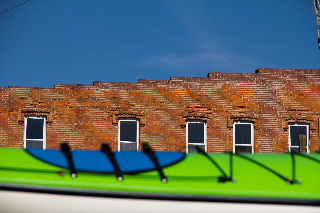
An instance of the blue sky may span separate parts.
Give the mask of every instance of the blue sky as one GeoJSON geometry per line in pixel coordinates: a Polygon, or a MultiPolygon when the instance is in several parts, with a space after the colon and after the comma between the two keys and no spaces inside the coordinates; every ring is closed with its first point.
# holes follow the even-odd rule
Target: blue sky
{"type": "Polygon", "coordinates": [[[140,79],[167,80],[171,77],[206,77],[209,72],[253,73],[257,68],[293,68],[320,69],[320,51],[317,44],[317,27],[316,16],[313,10],[313,0],[32,0],[11,10],[10,9],[27,0],[0,0],[0,35],[0,87],[14,86],[45,87],[53,88],[55,84],[91,84],[95,81],[112,82],[136,82],[140,79]]]}

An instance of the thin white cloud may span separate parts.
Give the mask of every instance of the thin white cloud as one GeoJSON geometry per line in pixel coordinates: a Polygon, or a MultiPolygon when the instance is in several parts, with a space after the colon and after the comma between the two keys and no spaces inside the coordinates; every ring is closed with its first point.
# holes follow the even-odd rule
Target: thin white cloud
{"type": "Polygon", "coordinates": [[[226,62],[227,58],[227,57],[218,54],[208,53],[197,53],[193,54],[170,54],[154,56],[151,56],[147,58],[142,62],[138,64],[136,64],[142,68],[160,68],[178,71],[182,71],[188,68],[197,66],[204,67],[202,66],[210,67],[214,67],[215,62],[216,63],[221,63],[226,62]]]}
{"type": "Polygon", "coordinates": [[[139,69],[157,69],[170,70],[179,73],[189,73],[196,70],[206,72],[250,72],[259,67],[256,67],[260,60],[256,55],[254,59],[245,53],[236,53],[232,51],[232,47],[228,46],[228,42],[225,38],[220,36],[221,34],[208,26],[209,22],[212,27],[214,21],[208,20],[205,14],[202,13],[201,4],[195,3],[191,5],[185,4],[177,4],[173,3],[169,5],[169,7],[173,14],[177,23],[185,30],[187,39],[183,40],[177,40],[175,44],[180,45],[186,50],[184,53],[174,53],[170,52],[146,57],[139,62],[135,62],[135,66],[139,69]]]}
{"type": "Polygon", "coordinates": [[[256,63],[255,59],[250,58],[246,56],[239,56],[231,54],[225,54],[217,53],[212,51],[210,52],[202,52],[187,54],[167,54],[163,55],[151,56],[146,58],[142,61],[134,65],[140,69],[157,69],[170,70],[179,73],[186,73],[191,72],[195,70],[201,71],[220,72],[251,72],[254,70],[243,70],[250,67],[254,67],[256,63]]]}

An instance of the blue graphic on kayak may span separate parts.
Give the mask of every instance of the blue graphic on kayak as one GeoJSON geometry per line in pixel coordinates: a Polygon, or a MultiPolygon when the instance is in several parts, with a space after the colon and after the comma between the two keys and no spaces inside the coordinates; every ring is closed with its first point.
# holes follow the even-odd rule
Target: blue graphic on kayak
{"type": "MultiPolygon", "coordinates": [[[[78,172],[86,172],[103,173],[114,174],[117,172],[111,157],[102,151],[92,150],[73,150],[72,153],[72,160],[74,164],[74,169],[78,172]]],[[[114,158],[123,174],[129,174],[142,172],[154,170],[157,170],[157,166],[147,153],[138,151],[122,151],[120,152],[114,152],[114,158]]],[[[51,164],[57,166],[64,168],[70,169],[70,163],[64,152],[57,150],[53,150],[49,149],[45,150],[33,148],[26,149],[26,151],[34,157],[40,160],[51,164]]],[[[185,158],[185,152],[153,152],[156,158],[159,165],[163,168],[179,162],[185,158]]]]}

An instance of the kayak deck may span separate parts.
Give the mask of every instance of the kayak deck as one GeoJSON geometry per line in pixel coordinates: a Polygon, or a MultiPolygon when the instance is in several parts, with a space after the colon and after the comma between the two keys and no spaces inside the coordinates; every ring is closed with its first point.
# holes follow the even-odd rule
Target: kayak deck
{"type": "MultiPolygon", "coordinates": [[[[77,178],[72,178],[68,169],[53,165],[33,157],[24,150],[20,149],[0,148],[0,188],[31,191],[39,191],[69,194],[84,194],[88,195],[145,198],[179,200],[228,201],[251,202],[284,203],[293,203],[320,205],[320,172],[319,168],[320,154],[314,153],[304,156],[294,154],[294,162],[291,153],[279,154],[248,154],[234,155],[229,153],[204,155],[197,153],[189,153],[184,159],[172,165],[162,169],[168,179],[166,183],[160,181],[159,174],[157,170],[128,174],[124,174],[124,181],[119,181],[114,174],[104,174],[84,172],[78,172],[77,178]],[[227,181],[220,181],[224,177],[228,177],[227,181]],[[232,165],[230,161],[232,155],[232,165]]],[[[90,162],[94,165],[98,162],[90,162]]]]}

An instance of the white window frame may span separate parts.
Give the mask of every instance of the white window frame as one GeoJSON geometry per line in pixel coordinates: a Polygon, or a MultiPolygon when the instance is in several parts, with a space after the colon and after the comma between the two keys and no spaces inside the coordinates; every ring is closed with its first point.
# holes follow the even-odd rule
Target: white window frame
{"type": "Polygon", "coordinates": [[[207,122],[203,120],[188,120],[186,123],[186,150],[188,154],[189,152],[188,144],[189,145],[204,145],[205,149],[205,152],[207,152],[207,122]],[[188,139],[189,131],[189,123],[203,123],[204,128],[203,132],[204,136],[204,143],[189,143],[189,137],[188,139]]]}
{"type": "Polygon", "coordinates": [[[235,150],[236,146],[251,146],[252,148],[252,152],[250,153],[254,153],[254,123],[246,121],[236,121],[235,123],[234,121],[233,128],[233,153],[235,153],[235,150]],[[236,136],[235,138],[236,130],[235,132],[236,128],[236,125],[249,125],[247,124],[251,125],[251,144],[236,144],[236,136]]]}
{"type": "Polygon", "coordinates": [[[44,116],[26,116],[24,119],[24,149],[26,149],[27,143],[28,140],[37,141],[41,141],[43,142],[43,146],[42,149],[46,149],[46,117],[44,116]],[[27,139],[27,131],[28,119],[42,119],[44,120],[43,125],[43,139],[27,139]]]}
{"type": "Polygon", "coordinates": [[[118,123],[118,151],[121,151],[120,147],[121,143],[136,143],[137,145],[137,151],[139,148],[139,133],[140,135],[139,128],[139,119],[133,118],[119,118],[118,123]],[[136,136],[136,142],[128,141],[122,141],[120,140],[121,128],[121,122],[125,122],[128,121],[135,121],[137,125],[136,136]]]}
{"type": "Polygon", "coordinates": [[[310,125],[306,123],[292,123],[294,124],[289,124],[289,136],[288,138],[289,150],[291,153],[291,148],[299,148],[300,150],[300,146],[291,146],[291,126],[303,126],[307,127],[306,137],[307,143],[307,153],[311,152],[310,151],[310,140],[309,135],[310,129],[310,125]]]}

